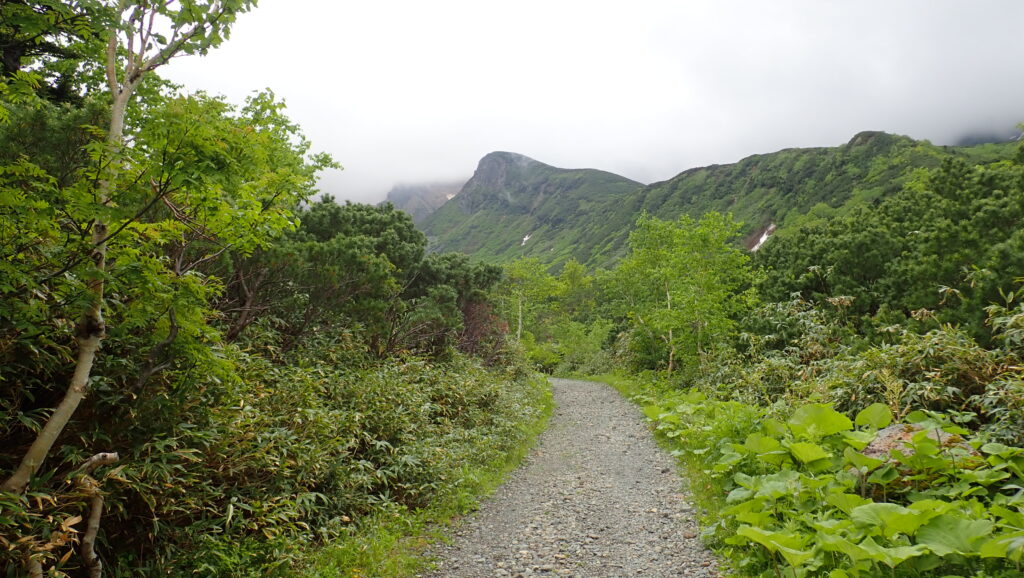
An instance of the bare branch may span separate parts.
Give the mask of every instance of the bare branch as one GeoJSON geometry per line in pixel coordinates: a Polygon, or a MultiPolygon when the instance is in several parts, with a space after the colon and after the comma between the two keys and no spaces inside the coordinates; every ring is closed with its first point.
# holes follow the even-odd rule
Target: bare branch
{"type": "Polygon", "coordinates": [[[208,28],[213,26],[226,14],[219,1],[210,8],[211,17],[207,20],[196,24],[175,40],[172,36],[172,41],[162,50],[145,62],[145,63],[140,69],[139,73],[151,71],[168,62],[180,51],[187,42],[208,28]]]}
{"type": "Polygon", "coordinates": [[[183,268],[182,273],[186,273],[196,268],[205,263],[214,260],[233,247],[235,244],[228,244],[224,245],[217,251],[193,262],[183,268]]]}
{"type": "Polygon", "coordinates": [[[119,458],[118,453],[100,453],[89,458],[79,469],[78,485],[90,499],[90,507],[86,530],[82,538],[81,551],[85,566],[89,571],[90,578],[101,578],[103,565],[95,549],[95,544],[103,511],[104,501],[98,482],[90,475],[96,468],[103,465],[109,465],[117,462],[119,458]]]}
{"type": "Polygon", "coordinates": [[[115,452],[109,453],[99,453],[91,457],[82,464],[76,472],[76,475],[90,475],[99,467],[116,463],[119,459],[119,454],[115,452]]]}

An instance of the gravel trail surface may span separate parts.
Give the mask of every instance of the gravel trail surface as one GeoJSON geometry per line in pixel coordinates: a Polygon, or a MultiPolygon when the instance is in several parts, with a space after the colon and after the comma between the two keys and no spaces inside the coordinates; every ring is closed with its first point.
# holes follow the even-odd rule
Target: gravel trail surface
{"type": "Polygon", "coordinates": [[[427,554],[438,558],[438,568],[429,577],[570,576],[583,578],[634,576],[654,577],[687,576],[718,577],[715,559],[700,543],[694,514],[675,472],[675,461],[657,446],[638,409],[607,385],[584,381],[553,379],[556,407],[549,426],[523,465],[480,509],[456,528],[453,544],[434,546],[427,554]]]}

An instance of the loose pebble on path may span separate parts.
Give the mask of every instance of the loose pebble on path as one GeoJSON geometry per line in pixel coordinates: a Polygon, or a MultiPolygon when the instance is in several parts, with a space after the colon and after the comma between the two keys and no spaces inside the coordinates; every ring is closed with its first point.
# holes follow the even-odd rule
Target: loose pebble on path
{"type": "Polygon", "coordinates": [[[640,576],[656,578],[682,576],[719,577],[715,558],[700,542],[694,514],[676,474],[674,460],[656,445],[638,409],[607,385],[584,381],[553,379],[556,408],[548,427],[522,467],[474,514],[457,526],[452,544],[434,546],[427,554],[438,558],[437,569],[426,576],[437,578],[478,578],[532,576],[611,577],[640,576]]]}

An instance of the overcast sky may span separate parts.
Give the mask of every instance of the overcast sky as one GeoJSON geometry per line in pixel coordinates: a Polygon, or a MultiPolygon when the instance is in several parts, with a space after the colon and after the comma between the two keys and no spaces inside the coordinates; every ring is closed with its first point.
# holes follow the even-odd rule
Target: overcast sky
{"type": "Polygon", "coordinates": [[[286,100],[290,117],[301,124],[317,150],[330,153],[346,170],[324,174],[320,188],[340,199],[379,202],[394,184],[470,177],[482,155],[497,150],[518,152],[561,168],[602,168],[646,183],[666,179],[690,167],[735,161],[752,154],[794,147],[839,145],[861,130],[882,130],[947,144],[971,132],[1008,131],[1024,119],[1024,3],[1017,0],[794,0],[790,1],[578,0],[260,0],[258,9],[240,17],[228,42],[208,56],[176,59],[162,73],[191,90],[207,90],[240,103],[251,91],[269,87],[286,100]]]}

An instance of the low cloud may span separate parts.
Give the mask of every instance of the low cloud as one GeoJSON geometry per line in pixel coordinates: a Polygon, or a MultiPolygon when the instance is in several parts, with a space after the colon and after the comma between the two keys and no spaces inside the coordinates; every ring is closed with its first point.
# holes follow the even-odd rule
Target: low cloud
{"type": "Polygon", "coordinates": [[[555,166],[601,168],[644,182],[666,179],[690,167],[735,161],[747,155],[792,147],[838,145],[862,130],[884,130],[948,145],[970,135],[1005,134],[1024,118],[1024,77],[1016,73],[1022,58],[1018,26],[1024,19],[1024,4],[1010,0],[969,3],[946,0],[823,2],[602,2],[524,0],[513,5],[453,0],[341,4],[327,0],[268,2],[239,19],[231,40],[208,57],[183,59],[166,68],[168,76],[192,89],[221,93],[238,102],[253,89],[269,86],[288,101],[290,115],[302,125],[317,149],[331,153],[347,170],[323,174],[322,189],[338,198],[379,202],[394,183],[445,180],[470,177],[478,159],[492,150],[516,151],[555,166]]]}

